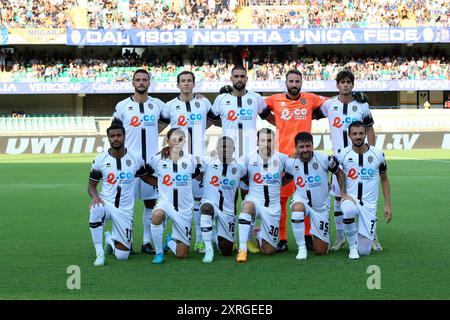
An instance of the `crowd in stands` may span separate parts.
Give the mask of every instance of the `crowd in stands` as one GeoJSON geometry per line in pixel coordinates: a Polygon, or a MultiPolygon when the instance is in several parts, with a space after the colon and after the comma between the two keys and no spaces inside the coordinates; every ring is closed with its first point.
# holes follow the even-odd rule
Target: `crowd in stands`
{"type": "Polygon", "coordinates": [[[26,113],[25,112],[21,110],[17,111],[13,110],[11,113],[11,117],[14,118],[24,118],[26,117],[26,113]]]}
{"type": "Polygon", "coordinates": [[[355,27],[438,26],[450,26],[450,2],[446,0],[290,0],[273,1],[269,0],[83,0],[13,0],[15,1],[0,1],[0,24],[9,28],[62,28],[67,27],[80,28],[127,29],[131,28],[162,29],[216,28],[221,29],[235,28],[237,24],[236,8],[243,5],[252,7],[253,28],[300,28],[355,27]]]}
{"type": "Polygon", "coordinates": [[[87,50],[84,56],[76,56],[55,52],[51,53],[46,51],[38,52],[30,51],[13,56],[11,75],[14,82],[52,81],[91,82],[107,82],[130,81],[134,70],[141,67],[148,69],[155,80],[168,81],[175,80],[177,74],[183,70],[192,70],[196,75],[198,80],[217,81],[227,81],[231,70],[236,64],[248,66],[250,80],[281,80],[288,69],[294,68],[301,71],[305,80],[333,80],[338,72],[345,68],[352,70],[357,79],[364,80],[422,79],[429,80],[450,80],[450,61],[445,51],[436,47],[425,50],[416,47],[407,54],[401,54],[395,51],[367,53],[363,51],[344,54],[337,51],[330,51],[317,55],[305,48],[285,47],[275,47],[257,47],[252,48],[214,47],[186,51],[179,48],[171,48],[164,52],[155,52],[154,49],[146,50],[141,56],[129,50],[122,54],[99,55],[87,50]]]}

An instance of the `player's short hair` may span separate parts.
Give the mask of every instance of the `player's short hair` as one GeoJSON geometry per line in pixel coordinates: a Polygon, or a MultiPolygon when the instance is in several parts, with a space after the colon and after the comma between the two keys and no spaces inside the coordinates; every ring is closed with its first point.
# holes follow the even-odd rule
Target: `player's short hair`
{"type": "Polygon", "coordinates": [[[274,131],[269,128],[263,128],[259,130],[258,129],[257,135],[257,139],[259,139],[260,134],[270,134],[273,138],[275,135],[274,131]]]}
{"type": "Polygon", "coordinates": [[[357,127],[363,127],[364,129],[364,131],[366,131],[366,127],[362,121],[355,121],[351,123],[348,128],[348,132],[350,132],[352,128],[357,127]]]}
{"type": "Polygon", "coordinates": [[[179,85],[181,76],[186,75],[191,75],[192,77],[193,83],[195,83],[195,76],[193,72],[189,71],[183,71],[177,75],[177,82],[179,85]]]}
{"type": "Polygon", "coordinates": [[[287,72],[285,78],[286,76],[286,80],[287,79],[289,75],[294,74],[301,76],[299,77],[302,78],[302,74],[299,70],[295,69],[292,69],[287,72]]]}
{"type": "Polygon", "coordinates": [[[296,146],[299,142],[304,141],[313,143],[313,137],[311,133],[304,131],[303,132],[299,132],[295,137],[295,144],[296,146]]]}
{"type": "Polygon", "coordinates": [[[341,71],[336,75],[336,83],[338,83],[342,80],[349,78],[352,83],[353,84],[354,84],[355,78],[354,74],[349,70],[346,69],[341,71]]]}
{"type": "Polygon", "coordinates": [[[232,73],[233,75],[234,71],[239,70],[243,70],[247,75],[247,71],[246,68],[240,65],[236,65],[238,66],[234,66],[231,71],[231,75],[232,73]]]}
{"type": "Polygon", "coordinates": [[[150,76],[151,77],[149,72],[147,70],[143,69],[139,69],[137,70],[133,73],[133,77],[132,79],[134,80],[136,74],[141,73],[146,74],[150,80],[150,76]]]}
{"type": "Polygon", "coordinates": [[[107,128],[107,136],[109,136],[109,132],[112,130],[122,130],[123,135],[125,136],[125,129],[120,123],[112,121],[111,126],[107,128]]]}

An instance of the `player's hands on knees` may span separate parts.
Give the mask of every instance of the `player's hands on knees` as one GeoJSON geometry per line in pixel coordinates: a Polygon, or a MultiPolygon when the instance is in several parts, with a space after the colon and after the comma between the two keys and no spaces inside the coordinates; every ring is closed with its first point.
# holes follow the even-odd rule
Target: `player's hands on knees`
{"type": "Polygon", "coordinates": [[[392,217],[392,209],[390,205],[386,205],[384,211],[384,215],[386,219],[386,222],[389,223],[391,221],[392,217]]]}
{"type": "Polygon", "coordinates": [[[105,205],[104,204],[103,200],[100,197],[96,196],[98,197],[94,197],[92,200],[89,208],[91,208],[98,205],[101,206],[105,205]]]}

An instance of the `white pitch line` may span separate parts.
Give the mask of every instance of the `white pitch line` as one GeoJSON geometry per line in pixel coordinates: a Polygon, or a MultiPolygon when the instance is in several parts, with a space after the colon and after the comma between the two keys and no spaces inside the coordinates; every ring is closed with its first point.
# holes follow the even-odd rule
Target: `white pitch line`
{"type": "Polygon", "coordinates": [[[434,159],[418,158],[404,157],[388,156],[387,159],[391,159],[406,160],[419,160],[426,161],[437,162],[450,164],[450,160],[438,160],[434,159]]]}

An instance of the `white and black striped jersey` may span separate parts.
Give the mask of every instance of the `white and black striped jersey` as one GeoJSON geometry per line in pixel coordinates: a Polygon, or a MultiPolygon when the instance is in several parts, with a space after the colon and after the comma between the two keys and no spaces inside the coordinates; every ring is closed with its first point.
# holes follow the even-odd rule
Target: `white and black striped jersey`
{"type": "Polygon", "coordinates": [[[248,90],[245,95],[239,98],[228,93],[220,94],[215,100],[211,110],[212,114],[220,117],[222,125],[222,134],[233,139],[235,144],[235,158],[238,159],[244,155],[247,155],[257,150],[257,119],[258,115],[263,119],[267,119],[271,114],[263,98],[257,93],[248,90]]]}
{"type": "Polygon", "coordinates": [[[314,151],[312,157],[309,162],[304,162],[298,158],[289,158],[286,163],[286,167],[285,171],[293,176],[296,189],[295,194],[299,197],[304,200],[304,203],[319,211],[328,210],[330,202],[328,194],[328,170],[335,174],[339,169],[339,164],[335,156],[329,156],[325,154],[314,151]]]}
{"type": "Polygon", "coordinates": [[[175,210],[182,212],[188,212],[192,210],[194,205],[194,200],[192,190],[192,178],[200,174],[201,162],[200,158],[198,161],[190,154],[184,154],[181,158],[174,162],[170,158],[164,159],[159,154],[151,158],[150,166],[158,180],[159,197],[158,201],[162,200],[173,205],[175,210]]]}
{"type": "Polygon", "coordinates": [[[368,103],[360,103],[355,100],[348,104],[340,102],[338,96],[336,96],[324,102],[320,109],[322,112],[328,119],[330,130],[333,151],[336,152],[340,149],[342,149],[352,144],[351,140],[348,137],[348,128],[351,123],[355,121],[362,121],[366,127],[373,126],[374,123],[368,103]]]}
{"type": "Polygon", "coordinates": [[[161,115],[165,118],[170,119],[170,124],[171,128],[181,128],[186,133],[187,141],[183,149],[184,152],[203,158],[205,145],[205,134],[207,123],[207,116],[212,107],[210,101],[205,98],[195,98],[190,101],[182,101],[177,97],[166,103],[161,115]]]}
{"type": "Polygon", "coordinates": [[[258,151],[257,151],[249,155],[243,157],[243,162],[247,168],[247,172],[249,181],[249,195],[259,200],[265,207],[274,206],[280,206],[280,190],[281,190],[283,174],[288,156],[282,153],[276,152],[270,157],[267,162],[264,162],[258,151]]]}
{"type": "Polygon", "coordinates": [[[151,157],[155,155],[158,151],[158,124],[164,104],[161,100],[149,96],[147,100],[143,103],[137,103],[130,97],[119,102],[116,106],[113,117],[116,121],[119,120],[125,128],[125,147],[132,152],[142,157],[146,163],[149,163],[151,157]]]}
{"type": "Polygon", "coordinates": [[[384,153],[380,150],[373,146],[368,146],[368,150],[363,154],[356,153],[351,146],[350,146],[335,154],[341,166],[346,178],[346,186],[347,194],[351,196],[361,204],[372,208],[376,208],[378,199],[379,175],[387,171],[387,165],[385,159],[384,153]]]}
{"type": "Polygon", "coordinates": [[[149,170],[141,157],[126,150],[124,155],[121,159],[111,156],[110,151],[108,150],[96,156],[92,164],[89,179],[98,182],[102,179],[102,189],[99,195],[102,200],[111,204],[127,213],[132,217],[134,206],[134,179],[150,174],[149,170]]]}
{"type": "Polygon", "coordinates": [[[218,157],[205,157],[202,164],[204,193],[203,198],[217,205],[220,210],[234,215],[235,209],[235,196],[240,184],[240,180],[247,175],[247,171],[246,166],[242,163],[234,160],[229,164],[223,164],[218,157]]]}

